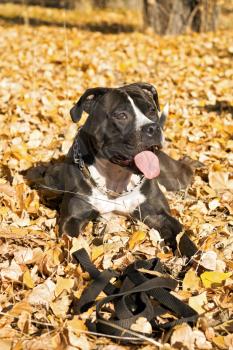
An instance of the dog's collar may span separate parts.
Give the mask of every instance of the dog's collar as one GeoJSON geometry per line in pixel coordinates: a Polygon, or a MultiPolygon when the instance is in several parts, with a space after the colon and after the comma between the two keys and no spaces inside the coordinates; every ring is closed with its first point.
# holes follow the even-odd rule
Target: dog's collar
{"type": "Polygon", "coordinates": [[[77,164],[80,170],[83,171],[83,170],[85,166],[84,160],[83,160],[79,144],[78,139],[78,133],[74,140],[73,147],[72,145],[73,153],[73,160],[75,164],[77,164]]]}
{"type": "Polygon", "coordinates": [[[115,198],[123,196],[128,194],[133,191],[142,184],[142,182],[146,179],[142,175],[138,182],[132,189],[122,192],[124,193],[118,193],[114,191],[104,188],[104,186],[98,184],[91,175],[91,174],[83,159],[78,139],[78,133],[77,136],[76,136],[72,147],[73,151],[73,161],[78,167],[83,174],[86,179],[90,184],[91,185],[95,187],[102,193],[112,198],[115,198]]]}

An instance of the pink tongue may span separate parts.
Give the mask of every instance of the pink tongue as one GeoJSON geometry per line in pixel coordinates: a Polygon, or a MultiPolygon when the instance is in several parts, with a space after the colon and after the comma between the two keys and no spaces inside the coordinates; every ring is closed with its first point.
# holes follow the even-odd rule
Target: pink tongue
{"type": "Polygon", "coordinates": [[[137,167],[144,175],[147,179],[152,179],[158,176],[160,172],[160,169],[158,157],[153,153],[150,151],[144,151],[139,153],[134,157],[134,161],[137,167]]]}

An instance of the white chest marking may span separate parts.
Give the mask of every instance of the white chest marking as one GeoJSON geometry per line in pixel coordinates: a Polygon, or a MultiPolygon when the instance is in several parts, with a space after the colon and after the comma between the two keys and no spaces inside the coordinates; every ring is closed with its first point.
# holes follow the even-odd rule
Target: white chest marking
{"type": "Polygon", "coordinates": [[[100,213],[100,214],[104,214],[112,212],[126,215],[132,213],[136,208],[137,207],[144,202],[146,198],[140,191],[140,187],[138,187],[133,191],[123,195],[116,198],[110,199],[104,194],[97,189],[99,188],[93,188],[92,190],[92,194],[89,198],[89,201],[91,205],[97,209],[100,213]]]}
{"type": "Polygon", "coordinates": [[[89,170],[96,183],[98,187],[92,188],[92,195],[88,199],[89,203],[94,207],[102,214],[110,213],[111,212],[126,215],[132,213],[135,209],[137,207],[144,202],[146,198],[140,191],[140,189],[143,183],[139,182],[140,178],[138,175],[132,174],[130,178],[126,177],[126,181],[121,181],[124,174],[127,170],[122,169],[118,177],[117,171],[119,167],[118,165],[114,165],[107,161],[97,159],[94,165],[89,166],[89,170]],[[132,190],[121,194],[116,198],[109,198],[107,194],[103,193],[103,191],[110,190],[108,189],[115,191],[120,188],[124,192],[124,190],[132,190]],[[112,181],[109,177],[115,179],[116,181],[112,181]],[[122,182],[122,183],[119,187],[117,184],[122,182]],[[109,189],[108,182],[111,186],[109,189]]]}
{"type": "Polygon", "coordinates": [[[132,98],[128,95],[128,98],[131,104],[136,116],[136,130],[140,130],[142,126],[153,122],[150,119],[145,116],[135,104],[132,98]]]}

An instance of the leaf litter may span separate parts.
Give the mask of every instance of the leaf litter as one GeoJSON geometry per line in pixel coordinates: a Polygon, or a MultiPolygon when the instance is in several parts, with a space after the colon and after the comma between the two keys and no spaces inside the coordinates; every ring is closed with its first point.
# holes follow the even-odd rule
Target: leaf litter
{"type": "MultiPolygon", "coordinates": [[[[162,37],[141,31],[139,15],[126,17],[125,13],[97,11],[96,20],[100,25],[107,15],[107,23],[121,22],[122,28],[130,23],[136,31],[127,33],[122,31],[117,34],[89,31],[88,25],[93,19],[93,12],[78,17],[82,26],[76,29],[77,15],[74,11],[65,11],[66,23],[74,25],[64,27],[64,11],[8,4],[1,5],[0,40],[1,55],[0,68],[0,159],[0,277],[1,281],[0,302],[0,349],[93,349],[118,350],[136,348],[132,345],[118,345],[109,338],[92,335],[87,331],[85,320],[93,318],[93,308],[78,316],[72,316],[70,306],[74,297],[79,297],[90,281],[90,276],[72,261],[71,253],[80,248],[85,247],[98,269],[113,268],[120,271],[138,258],[159,257],[173,277],[180,279],[180,272],[185,271],[179,287],[174,292],[176,296],[193,307],[201,315],[195,328],[183,324],[175,327],[172,332],[158,336],[156,345],[142,345],[137,347],[146,350],[154,348],[233,349],[233,324],[232,273],[233,240],[232,236],[233,216],[233,169],[232,76],[232,35],[229,29],[222,27],[216,33],[188,34],[176,37],[162,37]],[[193,258],[191,264],[171,252],[161,240],[156,230],[150,230],[142,223],[134,223],[121,217],[105,218],[94,224],[90,222],[79,238],[58,238],[57,209],[50,209],[25,179],[22,172],[38,164],[62,157],[66,154],[77,131],[77,126],[70,122],[69,110],[85,89],[94,86],[118,86],[140,80],[150,82],[157,87],[162,105],[169,102],[171,111],[165,132],[166,140],[166,152],[176,159],[186,156],[203,163],[204,167],[197,170],[192,184],[188,190],[174,193],[166,192],[174,215],[183,223],[185,229],[200,249],[200,257],[193,258]],[[34,18],[37,26],[20,25],[3,19],[23,14],[24,18],[34,18]],[[54,24],[45,27],[43,20],[54,24]]],[[[150,324],[142,317],[132,326],[132,330],[144,330],[145,334],[151,334],[150,324]]]]}

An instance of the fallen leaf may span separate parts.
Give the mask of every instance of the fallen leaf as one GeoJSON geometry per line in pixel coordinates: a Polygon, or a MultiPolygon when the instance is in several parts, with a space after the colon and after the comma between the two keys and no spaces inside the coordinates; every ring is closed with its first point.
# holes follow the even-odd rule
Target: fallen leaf
{"type": "Polygon", "coordinates": [[[229,349],[224,340],[224,336],[216,336],[212,338],[213,343],[220,349],[224,350],[227,349],[225,350],[229,349]]]}
{"type": "Polygon", "coordinates": [[[183,290],[185,290],[196,291],[200,289],[201,280],[200,279],[197,275],[195,271],[196,270],[191,269],[187,271],[183,280],[183,290]]]}
{"type": "Polygon", "coordinates": [[[194,296],[189,298],[189,306],[193,308],[199,314],[203,314],[206,310],[202,307],[204,306],[208,303],[207,296],[207,295],[206,291],[196,296],[194,296]]]}
{"type": "Polygon", "coordinates": [[[209,183],[212,188],[216,190],[223,190],[227,189],[232,190],[233,188],[233,180],[230,180],[229,177],[230,174],[227,172],[219,172],[221,171],[216,172],[210,171],[208,176],[209,178],[209,183]]]}
{"type": "Polygon", "coordinates": [[[190,350],[194,349],[194,341],[192,337],[192,331],[191,327],[187,324],[183,323],[183,324],[176,326],[174,328],[171,338],[171,345],[177,348],[181,347],[181,345],[184,347],[188,347],[186,348],[190,350]]]}
{"type": "Polygon", "coordinates": [[[87,331],[87,328],[83,320],[80,319],[79,316],[77,316],[75,315],[72,320],[68,320],[67,323],[67,327],[72,329],[73,331],[77,333],[79,331],[77,330],[82,330],[87,331]]]}
{"type": "Polygon", "coordinates": [[[72,301],[66,291],[63,291],[58,297],[49,304],[55,316],[60,318],[64,319],[66,318],[69,307],[72,301]]]}
{"type": "Polygon", "coordinates": [[[98,245],[100,246],[93,246],[91,251],[92,261],[95,261],[96,259],[104,254],[104,246],[102,245],[98,245]]]}
{"type": "Polygon", "coordinates": [[[29,270],[26,270],[23,275],[23,282],[27,287],[32,289],[32,287],[33,289],[35,285],[33,280],[32,278],[29,270]]]}
{"type": "Polygon", "coordinates": [[[48,310],[49,304],[52,300],[54,296],[55,287],[56,287],[55,283],[49,279],[48,279],[43,283],[34,287],[32,291],[28,297],[28,302],[32,305],[40,305],[45,306],[48,310]]]}
{"type": "Polygon", "coordinates": [[[71,254],[77,250],[82,249],[80,248],[85,248],[88,254],[90,254],[90,248],[88,243],[82,235],[79,235],[78,238],[75,237],[72,239],[70,253],[71,254]]]}
{"type": "Polygon", "coordinates": [[[200,260],[200,265],[209,270],[213,270],[212,271],[216,270],[217,260],[217,254],[213,251],[208,251],[203,253],[202,254],[200,260]]]}
{"type": "Polygon", "coordinates": [[[18,327],[22,333],[27,334],[29,333],[29,329],[31,325],[31,315],[30,313],[26,311],[22,311],[22,312],[19,317],[17,324],[18,327]]]}
{"type": "Polygon", "coordinates": [[[5,279],[9,279],[15,281],[19,281],[19,280],[23,273],[21,267],[17,264],[15,260],[12,260],[9,267],[3,268],[0,271],[0,275],[3,280],[5,279]]]}
{"type": "Polygon", "coordinates": [[[214,199],[208,203],[208,206],[211,211],[216,209],[217,208],[221,205],[219,200],[218,199],[214,199]]]}
{"type": "Polygon", "coordinates": [[[0,349],[3,350],[12,350],[13,341],[11,340],[4,339],[0,339],[0,349]]]}
{"type": "Polygon", "coordinates": [[[212,344],[208,341],[207,341],[204,333],[199,330],[194,330],[192,336],[194,338],[194,342],[197,349],[204,350],[208,350],[212,349],[212,344]]]}
{"type": "Polygon", "coordinates": [[[205,272],[200,276],[203,284],[205,288],[213,288],[217,285],[218,286],[222,284],[225,280],[229,278],[232,274],[231,272],[226,273],[217,271],[212,271],[210,272],[205,272]]]}
{"type": "Polygon", "coordinates": [[[77,334],[70,329],[68,329],[68,338],[70,345],[74,346],[79,349],[91,350],[90,344],[87,339],[84,335],[81,335],[77,334]]]}
{"type": "Polygon", "coordinates": [[[145,239],[147,234],[145,233],[147,232],[141,231],[135,231],[130,238],[129,243],[129,249],[131,250],[138,244],[142,243],[145,239]]]}
{"type": "Polygon", "coordinates": [[[32,260],[33,256],[33,250],[29,247],[18,247],[16,251],[15,250],[14,255],[15,261],[19,264],[30,264],[32,260]]]}
{"type": "Polygon", "coordinates": [[[152,332],[152,327],[150,323],[145,317],[139,317],[136,321],[136,322],[131,325],[130,328],[132,330],[138,332],[146,333],[147,334],[151,334],[152,332]]]}
{"type": "Polygon", "coordinates": [[[58,276],[57,275],[57,279],[55,291],[55,296],[58,297],[65,289],[69,294],[74,285],[74,279],[72,278],[65,278],[58,276]]]}

